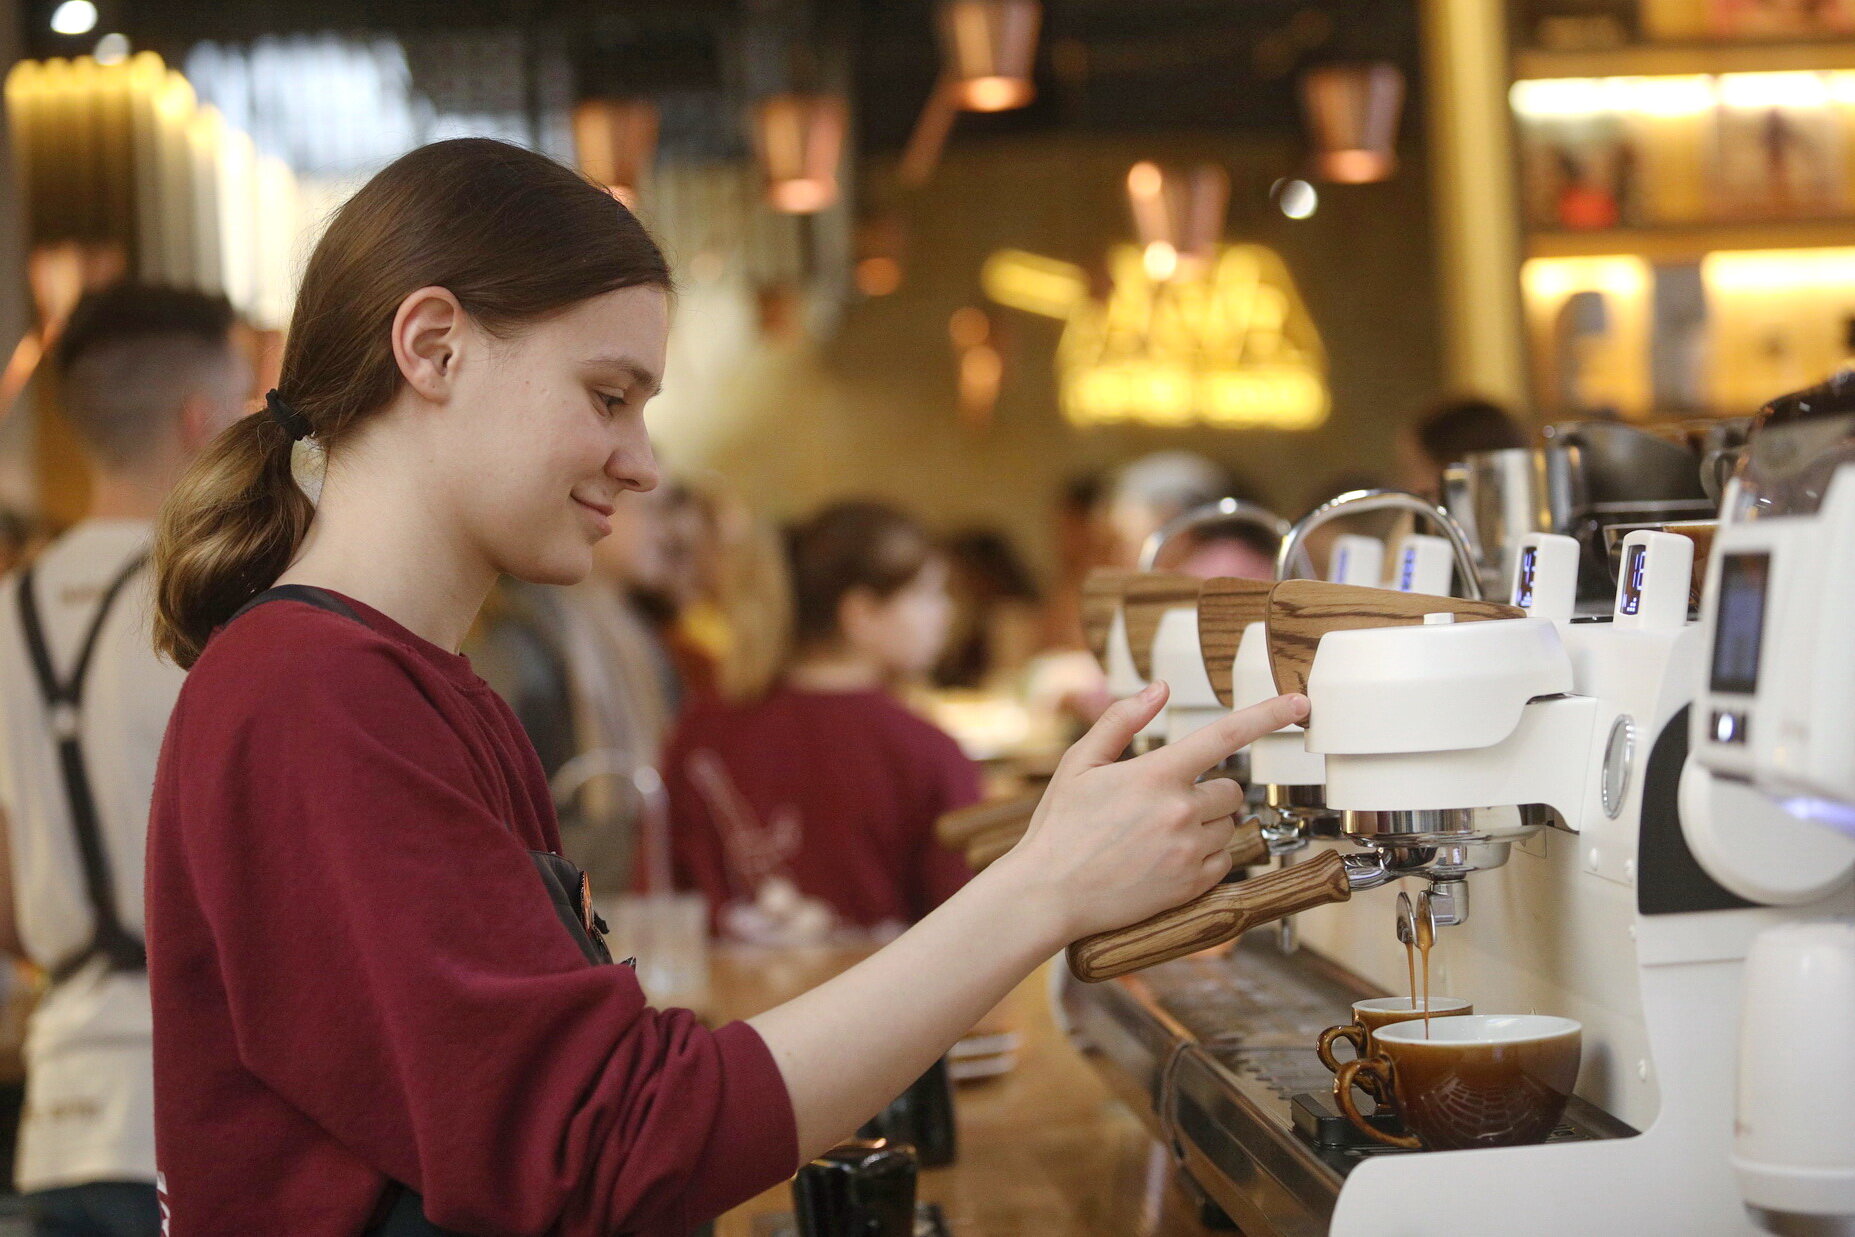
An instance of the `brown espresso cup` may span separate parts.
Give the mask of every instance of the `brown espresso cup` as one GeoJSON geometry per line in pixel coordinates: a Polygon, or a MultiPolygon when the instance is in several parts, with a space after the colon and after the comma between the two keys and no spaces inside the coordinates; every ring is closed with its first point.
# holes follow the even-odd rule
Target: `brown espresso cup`
{"type": "Polygon", "coordinates": [[[1339,1107],[1358,1129],[1380,1142],[1409,1149],[1449,1150],[1542,1143],[1558,1124],[1578,1074],[1581,1054],[1581,1024],[1571,1019],[1545,1015],[1464,1015],[1432,1020],[1427,1027],[1420,1020],[1383,1027],[1374,1036],[1375,1054],[1342,1063],[1336,1075],[1334,1095],[1339,1107]],[[1395,1136],[1376,1129],[1357,1110],[1351,1090],[1370,1079],[1391,1098],[1408,1134],[1395,1136]]]}
{"type": "MultiPolygon", "coordinates": [[[[1331,1027],[1321,1032],[1316,1048],[1320,1060],[1331,1071],[1337,1074],[1343,1063],[1334,1055],[1334,1045],[1343,1040],[1351,1044],[1357,1058],[1367,1058],[1375,1053],[1373,1034],[1383,1027],[1406,1021],[1422,1019],[1427,1012],[1432,1019],[1473,1013],[1473,1005],[1468,1001],[1451,997],[1431,996],[1426,1004],[1422,998],[1398,997],[1368,998],[1352,1004],[1353,1023],[1331,1027]]],[[[1374,1077],[1366,1075],[1359,1078],[1359,1086],[1376,1100],[1382,1100],[1374,1077]]]]}

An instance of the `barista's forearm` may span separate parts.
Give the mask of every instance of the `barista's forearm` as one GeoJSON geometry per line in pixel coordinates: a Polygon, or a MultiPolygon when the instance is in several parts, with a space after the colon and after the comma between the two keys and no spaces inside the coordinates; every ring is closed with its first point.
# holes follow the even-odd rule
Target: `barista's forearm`
{"type": "Polygon", "coordinates": [[[838,1143],[900,1093],[1040,963],[1067,944],[1058,897],[1007,857],[990,867],[896,941],[833,980],[751,1020],[778,1063],[795,1108],[801,1156],[806,1159],[838,1143]]]}

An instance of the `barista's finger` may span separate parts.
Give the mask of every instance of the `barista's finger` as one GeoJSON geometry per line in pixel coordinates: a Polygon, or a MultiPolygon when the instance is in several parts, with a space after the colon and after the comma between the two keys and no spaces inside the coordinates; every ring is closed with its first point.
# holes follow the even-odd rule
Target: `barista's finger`
{"type": "Polygon", "coordinates": [[[1072,744],[1059,763],[1058,776],[1116,762],[1138,733],[1157,715],[1167,699],[1168,687],[1162,682],[1154,682],[1136,695],[1118,700],[1108,708],[1085,735],[1072,744]]]}
{"type": "Polygon", "coordinates": [[[1225,816],[1218,819],[1205,822],[1204,826],[1206,843],[1208,848],[1207,853],[1211,850],[1227,854],[1236,836],[1236,826],[1234,816],[1225,816]]]}
{"type": "Polygon", "coordinates": [[[1307,717],[1308,703],[1305,696],[1290,693],[1229,714],[1174,743],[1169,744],[1146,756],[1169,775],[1190,778],[1218,765],[1232,754],[1261,736],[1307,717]]]}
{"type": "Polygon", "coordinates": [[[1232,815],[1243,806],[1245,799],[1244,788],[1237,782],[1226,777],[1199,782],[1192,789],[1191,793],[1198,810],[1200,820],[1208,822],[1232,815]]]}

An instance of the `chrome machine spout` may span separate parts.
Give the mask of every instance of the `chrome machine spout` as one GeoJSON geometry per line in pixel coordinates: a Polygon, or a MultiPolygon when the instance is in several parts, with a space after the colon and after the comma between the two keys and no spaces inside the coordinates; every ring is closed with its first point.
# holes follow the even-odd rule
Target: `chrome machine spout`
{"type": "Polygon", "coordinates": [[[1230,523],[1249,524],[1264,530],[1278,539],[1286,538],[1291,528],[1286,520],[1259,505],[1228,497],[1190,510],[1176,517],[1147,537],[1140,550],[1137,566],[1142,571],[1152,571],[1160,554],[1171,541],[1184,534],[1208,526],[1230,523]]]}
{"type": "Polygon", "coordinates": [[[1460,524],[1445,511],[1417,495],[1402,491],[1386,489],[1366,489],[1343,493],[1315,508],[1292,526],[1283,537],[1277,553],[1276,576],[1277,580],[1295,578],[1297,572],[1312,572],[1309,564],[1296,562],[1306,538],[1311,532],[1335,517],[1389,510],[1405,511],[1425,518],[1449,542],[1456,561],[1456,575],[1471,600],[1482,600],[1484,596],[1477,563],[1460,524]]]}

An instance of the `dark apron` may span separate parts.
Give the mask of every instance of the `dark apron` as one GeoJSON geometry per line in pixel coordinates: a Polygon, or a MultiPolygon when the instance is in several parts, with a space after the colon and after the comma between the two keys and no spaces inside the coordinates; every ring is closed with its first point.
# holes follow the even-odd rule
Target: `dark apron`
{"type": "MultiPolygon", "coordinates": [[[[592,909],[589,883],[583,872],[565,858],[550,852],[532,850],[528,852],[556,914],[589,965],[609,965],[613,961],[603,938],[607,927],[592,909]]],[[[362,1237],[467,1237],[438,1227],[426,1219],[420,1195],[396,1181],[387,1185],[362,1237]]],[[[336,613],[359,623],[363,620],[337,596],[309,586],[283,584],[259,594],[233,615],[234,619],[258,605],[273,601],[294,600],[336,613]]]]}

